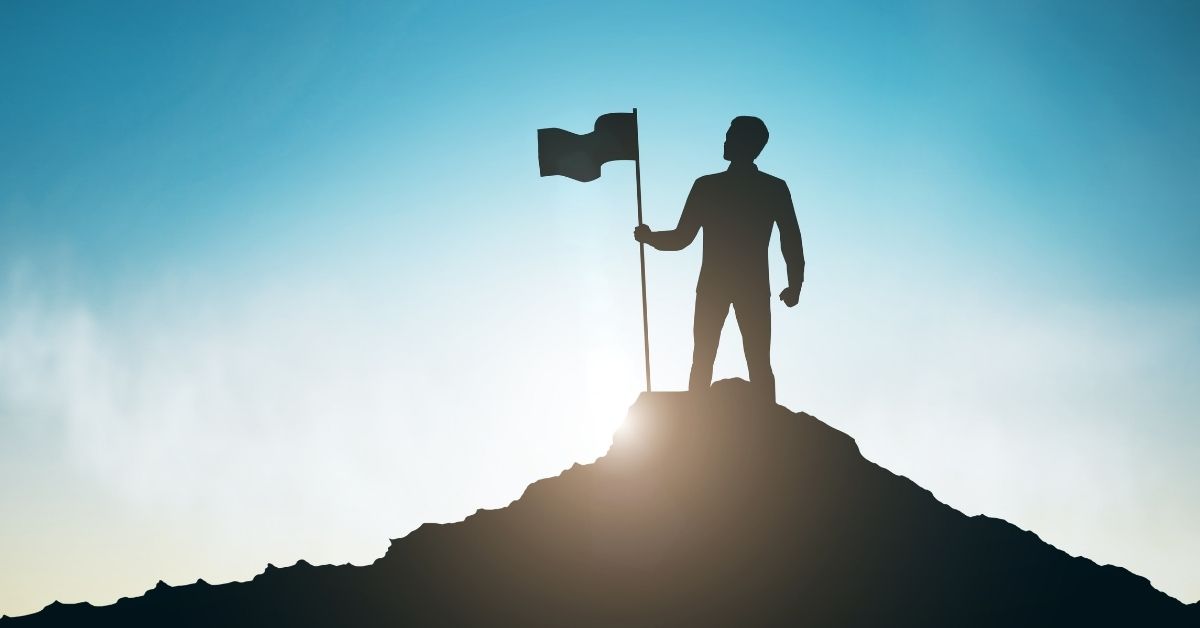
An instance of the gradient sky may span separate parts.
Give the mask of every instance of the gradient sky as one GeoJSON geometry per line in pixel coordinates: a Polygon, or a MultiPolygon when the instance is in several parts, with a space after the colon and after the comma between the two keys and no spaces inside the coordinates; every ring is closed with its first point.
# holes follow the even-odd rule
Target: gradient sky
{"type": "MultiPolygon", "coordinates": [[[[873,3],[622,3],[363,3],[337,8],[315,3],[6,3],[0,12],[0,614],[27,614],[54,600],[108,603],[156,584],[247,579],[267,564],[369,562],[422,521],[449,521],[514,500],[529,482],[602,455],[642,382],[632,163],[610,163],[596,183],[537,177],[535,129],[549,125],[585,133],[598,114],[639,107],[647,223],[672,227],[694,177],[723,169],[720,142],[732,116],[758,114],[772,130],[760,167],[790,182],[810,264],[799,307],[775,309],[775,359],[780,401],[852,434],[867,457],[914,480],[960,511],[1006,518],[1070,553],[1129,568],[1186,603],[1200,598],[1200,148],[1200,5],[1188,2],[885,2],[873,3]]],[[[647,253],[655,385],[683,389],[689,364],[691,311],[699,245],[680,254],[647,253]]],[[[736,326],[727,326],[716,376],[745,376],[736,326]]],[[[777,248],[772,254],[776,291],[784,274],[777,248]]]]}

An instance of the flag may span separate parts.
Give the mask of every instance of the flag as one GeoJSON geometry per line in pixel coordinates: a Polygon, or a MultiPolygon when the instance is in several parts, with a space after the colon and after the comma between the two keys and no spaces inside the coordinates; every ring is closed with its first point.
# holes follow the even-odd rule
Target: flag
{"type": "Polygon", "coordinates": [[[601,116],[596,120],[593,132],[579,135],[557,128],[538,129],[538,147],[540,171],[541,176],[561,175],[583,182],[591,181],[600,177],[602,165],[610,161],[638,159],[638,139],[636,113],[610,113],[601,116]]]}

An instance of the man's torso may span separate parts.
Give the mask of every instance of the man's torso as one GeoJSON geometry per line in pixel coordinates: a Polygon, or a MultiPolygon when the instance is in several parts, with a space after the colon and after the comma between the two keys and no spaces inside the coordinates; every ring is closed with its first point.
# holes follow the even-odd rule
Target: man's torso
{"type": "Polygon", "coordinates": [[[732,297],[741,295],[770,294],[768,250],[773,228],[787,194],[786,184],[781,180],[751,167],[737,168],[703,177],[696,181],[703,234],[703,261],[696,291],[732,297]]]}

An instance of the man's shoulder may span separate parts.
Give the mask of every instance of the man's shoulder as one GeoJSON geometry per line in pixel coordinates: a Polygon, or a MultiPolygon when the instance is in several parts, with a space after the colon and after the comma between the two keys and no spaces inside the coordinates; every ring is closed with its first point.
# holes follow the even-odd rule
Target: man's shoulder
{"type": "MultiPolygon", "coordinates": [[[[737,173],[727,170],[701,176],[695,180],[695,185],[718,184],[725,181],[746,181],[746,173],[737,173]]],[[[786,181],[780,178],[759,170],[754,170],[752,177],[759,185],[786,189],[787,185],[786,181]]]]}
{"type": "Polygon", "coordinates": [[[764,184],[787,189],[787,184],[785,180],[760,170],[758,171],[758,175],[762,180],[764,184]]]}

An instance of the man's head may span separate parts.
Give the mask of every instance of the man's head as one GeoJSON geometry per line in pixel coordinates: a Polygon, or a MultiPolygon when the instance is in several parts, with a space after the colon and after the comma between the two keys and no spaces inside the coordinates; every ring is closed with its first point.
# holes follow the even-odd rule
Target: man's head
{"type": "Polygon", "coordinates": [[[759,118],[751,116],[740,116],[733,119],[727,133],[724,145],[724,159],[733,162],[753,162],[761,152],[767,143],[769,134],[764,122],[759,118]]]}

